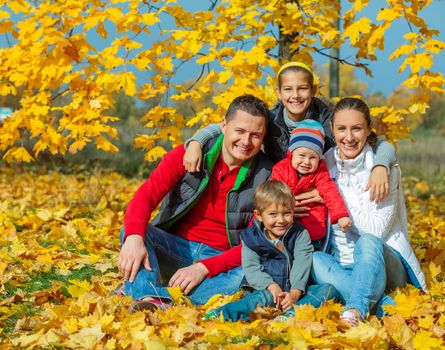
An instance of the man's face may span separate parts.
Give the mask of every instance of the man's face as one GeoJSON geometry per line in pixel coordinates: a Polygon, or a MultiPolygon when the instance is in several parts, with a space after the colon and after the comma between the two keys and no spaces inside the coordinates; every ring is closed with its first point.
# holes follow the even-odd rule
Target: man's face
{"type": "Polygon", "coordinates": [[[229,122],[225,120],[222,123],[221,128],[224,135],[222,154],[224,162],[230,167],[239,166],[254,156],[259,152],[264,137],[266,133],[266,121],[265,117],[252,115],[242,110],[237,110],[229,122]]]}

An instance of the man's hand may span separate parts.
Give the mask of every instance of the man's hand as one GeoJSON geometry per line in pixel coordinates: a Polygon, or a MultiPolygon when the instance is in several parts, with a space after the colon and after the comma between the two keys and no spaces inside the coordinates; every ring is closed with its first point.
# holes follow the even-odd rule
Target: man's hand
{"type": "Polygon", "coordinates": [[[120,277],[124,276],[124,279],[133,282],[140,267],[141,263],[142,263],[146,270],[151,271],[151,267],[149,263],[148,254],[143,241],[142,237],[136,234],[134,234],[127,237],[121,249],[118,262],[119,274],[120,277]]]}
{"type": "Polygon", "coordinates": [[[208,276],[209,272],[203,264],[199,262],[190,266],[178,269],[175,273],[171,278],[168,284],[170,287],[174,287],[179,286],[185,295],[187,295],[208,276]]]}
{"type": "Polygon", "coordinates": [[[200,143],[196,141],[191,141],[188,145],[185,153],[183,159],[183,164],[185,168],[188,172],[198,172],[200,169],[200,167],[202,159],[202,151],[200,143]]]}
{"type": "Polygon", "coordinates": [[[365,191],[370,190],[370,201],[374,201],[374,199],[376,203],[382,202],[389,193],[389,180],[388,173],[386,167],[380,165],[376,165],[373,169],[369,178],[365,191]]]}

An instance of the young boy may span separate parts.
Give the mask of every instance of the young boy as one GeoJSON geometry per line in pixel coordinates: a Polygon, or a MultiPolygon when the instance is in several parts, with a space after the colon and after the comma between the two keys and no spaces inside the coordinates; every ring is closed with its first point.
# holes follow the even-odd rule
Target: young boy
{"type": "Polygon", "coordinates": [[[307,229],[315,247],[319,249],[321,239],[326,235],[328,209],[331,224],[339,223],[340,229],[344,232],[352,226],[352,222],[349,217],[348,211],[344,203],[343,199],[334,182],[331,178],[325,164],[320,159],[323,152],[325,135],[323,127],[320,123],[310,119],[307,119],[297,123],[296,127],[292,132],[290,138],[288,156],[273,166],[271,179],[280,180],[287,184],[295,195],[316,188],[325,203],[312,203],[307,205],[310,209],[307,216],[299,219],[300,223],[307,229]]]}
{"type": "Polygon", "coordinates": [[[250,313],[258,306],[274,306],[285,311],[291,309],[294,304],[310,304],[318,308],[325,300],[336,297],[336,290],[327,284],[310,286],[305,294],[307,283],[311,269],[313,248],[307,230],[293,219],[294,195],[288,186],[281,181],[271,180],[265,182],[258,186],[254,194],[255,218],[252,226],[241,233],[242,247],[242,266],[246,277],[240,286],[244,289],[253,292],[242,299],[225,305],[206,314],[203,319],[213,319],[219,317],[221,312],[225,320],[236,321],[240,319],[247,321],[250,317],[250,313]]]}

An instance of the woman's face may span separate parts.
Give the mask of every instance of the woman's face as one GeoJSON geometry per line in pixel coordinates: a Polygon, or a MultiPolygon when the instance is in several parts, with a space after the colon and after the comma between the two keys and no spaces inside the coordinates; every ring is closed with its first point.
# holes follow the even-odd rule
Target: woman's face
{"type": "Polygon", "coordinates": [[[337,111],[333,117],[332,128],[334,138],[339,151],[340,158],[345,160],[348,159],[353,159],[359,155],[366,143],[368,137],[371,131],[369,127],[364,114],[359,111],[351,109],[347,109],[343,110],[337,111]]]}
{"type": "Polygon", "coordinates": [[[281,87],[277,87],[276,91],[279,98],[283,104],[287,112],[290,119],[294,121],[300,121],[304,119],[307,111],[311,103],[313,95],[315,95],[316,89],[311,86],[309,79],[306,73],[302,72],[288,71],[281,75],[281,87]]]}

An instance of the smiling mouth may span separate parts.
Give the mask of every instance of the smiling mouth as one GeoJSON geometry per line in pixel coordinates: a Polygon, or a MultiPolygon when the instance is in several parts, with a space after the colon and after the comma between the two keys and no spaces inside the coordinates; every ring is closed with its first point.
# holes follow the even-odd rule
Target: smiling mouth
{"type": "Polygon", "coordinates": [[[244,147],[242,147],[237,145],[235,146],[238,151],[242,153],[249,153],[249,150],[251,149],[244,147]]]}

